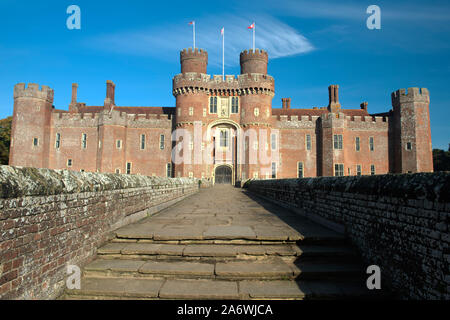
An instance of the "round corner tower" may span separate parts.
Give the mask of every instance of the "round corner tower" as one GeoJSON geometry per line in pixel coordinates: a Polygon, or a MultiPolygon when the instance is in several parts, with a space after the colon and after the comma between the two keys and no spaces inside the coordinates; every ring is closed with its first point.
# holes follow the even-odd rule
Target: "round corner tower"
{"type": "Polygon", "coordinates": [[[13,118],[11,132],[13,139],[11,142],[9,164],[17,166],[28,166],[42,168],[48,167],[48,153],[50,134],[50,126],[54,92],[51,88],[37,84],[31,83],[26,86],[23,82],[14,86],[14,103],[13,118]]]}
{"type": "Polygon", "coordinates": [[[428,89],[424,88],[413,87],[411,88],[397,90],[391,94],[393,110],[393,121],[389,123],[393,126],[394,136],[394,146],[395,150],[394,157],[394,171],[398,173],[417,172],[433,172],[433,165],[429,108],[430,98],[428,89]]]}
{"type": "Polygon", "coordinates": [[[208,55],[206,51],[202,49],[195,48],[194,51],[191,47],[187,49],[183,49],[180,53],[181,73],[200,73],[205,74],[207,73],[208,55]]]}
{"type": "Polygon", "coordinates": [[[265,175],[270,168],[270,164],[262,162],[260,157],[263,153],[269,155],[271,154],[270,148],[266,148],[272,129],[272,99],[274,95],[274,80],[272,76],[267,75],[268,53],[263,50],[258,49],[254,50],[246,50],[240,53],[240,57],[241,75],[238,77],[241,90],[240,98],[241,112],[241,124],[244,129],[246,137],[245,143],[249,148],[244,151],[245,163],[242,167],[243,178],[250,178],[265,175]],[[253,160],[252,157],[258,158],[253,160]]]}
{"type": "MultiPolygon", "coordinates": [[[[195,48],[183,49],[180,53],[181,73],[176,75],[173,79],[173,94],[176,100],[175,128],[180,129],[179,133],[185,132],[189,132],[193,140],[194,129],[194,125],[203,119],[203,115],[208,105],[209,86],[207,73],[208,55],[206,50],[195,48]]],[[[194,141],[189,141],[186,136],[179,138],[177,130],[177,142],[183,141],[183,148],[181,152],[176,154],[175,164],[174,167],[176,175],[189,176],[189,172],[193,172],[195,177],[199,177],[197,166],[185,159],[194,159],[195,155],[189,144],[194,141]],[[186,157],[181,162],[177,157],[186,157]],[[190,157],[186,154],[190,153],[190,157]]]]}
{"type": "Polygon", "coordinates": [[[240,58],[241,74],[256,73],[263,74],[267,74],[268,56],[267,52],[263,50],[257,49],[254,50],[250,49],[251,50],[246,50],[240,53],[240,58]]]}

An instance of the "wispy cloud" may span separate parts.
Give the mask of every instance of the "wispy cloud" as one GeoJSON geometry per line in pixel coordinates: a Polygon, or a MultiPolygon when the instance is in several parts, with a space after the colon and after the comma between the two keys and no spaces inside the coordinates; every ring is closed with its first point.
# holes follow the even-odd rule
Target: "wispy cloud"
{"type": "MultiPolygon", "coordinates": [[[[170,58],[183,48],[192,46],[192,28],[186,21],[176,24],[170,24],[139,30],[135,30],[102,35],[89,39],[86,44],[93,47],[118,53],[158,57],[162,59],[170,58]]],[[[196,46],[208,50],[209,64],[218,65],[222,64],[222,39],[220,33],[220,28],[225,27],[225,57],[226,65],[238,65],[239,52],[252,47],[252,31],[246,28],[254,21],[230,15],[219,16],[196,20],[196,46]]],[[[268,16],[260,16],[253,19],[256,23],[256,47],[267,50],[271,59],[306,53],[315,49],[310,41],[295,29],[275,18],[268,16]]]]}

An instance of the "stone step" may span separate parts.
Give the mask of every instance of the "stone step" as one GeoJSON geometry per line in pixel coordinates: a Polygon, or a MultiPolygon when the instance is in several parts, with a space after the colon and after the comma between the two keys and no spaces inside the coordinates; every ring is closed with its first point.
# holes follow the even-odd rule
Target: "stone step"
{"type": "Polygon", "coordinates": [[[318,263],[311,262],[293,263],[286,262],[279,258],[268,258],[263,260],[245,261],[207,262],[200,262],[181,260],[136,260],[114,259],[97,259],[84,268],[84,277],[109,277],[107,276],[118,277],[154,278],[209,279],[220,279],[229,280],[252,279],[293,279],[297,278],[308,279],[328,279],[351,278],[361,275],[361,271],[358,265],[354,264],[318,263]]]}
{"type": "Polygon", "coordinates": [[[115,233],[117,239],[127,239],[136,240],[140,239],[151,240],[160,242],[175,241],[181,242],[204,241],[210,243],[215,240],[228,241],[236,240],[260,242],[262,241],[289,242],[293,242],[304,239],[303,235],[287,225],[283,227],[271,226],[257,226],[253,227],[240,225],[213,225],[209,226],[203,225],[184,225],[176,226],[156,225],[149,223],[144,223],[140,224],[135,224],[118,229],[115,233]]]}
{"type": "Polygon", "coordinates": [[[351,248],[344,246],[297,245],[293,244],[263,245],[253,245],[207,244],[161,244],[144,242],[126,243],[119,243],[111,242],[98,249],[98,254],[104,259],[135,259],[139,260],[162,259],[178,259],[182,257],[186,260],[203,260],[207,261],[212,260],[218,261],[235,259],[239,260],[260,259],[267,257],[279,256],[287,260],[295,261],[300,255],[302,259],[323,259],[337,261],[339,257],[341,260],[354,259],[358,257],[355,251],[351,248]]]}
{"type": "Polygon", "coordinates": [[[328,282],[313,280],[305,280],[295,281],[291,280],[251,281],[247,280],[239,281],[170,279],[166,280],[158,279],[114,278],[82,278],[80,290],[66,290],[65,299],[72,299],[347,299],[360,299],[372,297],[373,293],[364,287],[365,283],[345,283],[338,281],[328,282]]]}

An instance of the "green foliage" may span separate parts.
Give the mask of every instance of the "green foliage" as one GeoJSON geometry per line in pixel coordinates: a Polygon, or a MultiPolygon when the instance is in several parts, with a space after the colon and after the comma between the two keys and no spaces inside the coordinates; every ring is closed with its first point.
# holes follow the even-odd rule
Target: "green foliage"
{"type": "Polygon", "coordinates": [[[446,151],[439,149],[433,149],[433,159],[434,171],[450,171],[450,150],[446,151]]]}
{"type": "Polygon", "coordinates": [[[11,135],[11,131],[12,117],[8,117],[0,120],[0,164],[3,165],[7,165],[9,160],[9,154],[11,135]]]}

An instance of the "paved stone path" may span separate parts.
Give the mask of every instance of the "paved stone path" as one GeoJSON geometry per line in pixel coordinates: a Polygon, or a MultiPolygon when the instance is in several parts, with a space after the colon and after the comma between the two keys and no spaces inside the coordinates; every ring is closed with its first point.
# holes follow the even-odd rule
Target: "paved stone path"
{"type": "Polygon", "coordinates": [[[67,290],[65,297],[69,299],[236,299],[311,299],[370,297],[369,292],[365,287],[364,270],[357,254],[347,243],[343,236],[252,195],[243,190],[229,186],[216,186],[200,192],[148,218],[117,230],[115,238],[98,250],[98,258],[84,268],[81,290],[67,290]]]}

